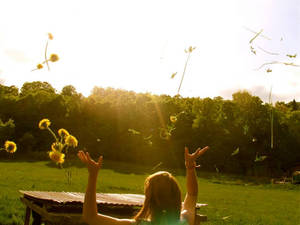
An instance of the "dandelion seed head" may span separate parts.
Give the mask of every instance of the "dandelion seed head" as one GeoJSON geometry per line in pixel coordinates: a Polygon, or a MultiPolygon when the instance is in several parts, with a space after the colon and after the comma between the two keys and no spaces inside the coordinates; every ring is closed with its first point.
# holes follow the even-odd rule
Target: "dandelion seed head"
{"type": "Polygon", "coordinates": [[[16,152],[17,148],[16,144],[14,142],[10,141],[7,140],[4,145],[4,149],[9,153],[13,153],[16,152]]]}
{"type": "Polygon", "coordinates": [[[177,117],[175,116],[170,116],[170,120],[172,123],[176,123],[177,121],[177,117]]]}
{"type": "Polygon", "coordinates": [[[77,147],[78,143],[78,141],[74,136],[70,135],[68,135],[65,140],[65,142],[68,146],[73,147],[77,147]]]}
{"type": "Polygon", "coordinates": [[[46,129],[51,125],[51,123],[49,119],[42,119],[39,123],[39,127],[41,130],[46,129]]]}
{"type": "Polygon", "coordinates": [[[173,79],[177,74],[177,72],[176,72],[171,75],[171,79],[173,79]]]}
{"type": "Polygon", "coordinates": [[[65,137],[69,136],[70,135],[68,131],[66,129],[62,128],[58,130],[58,132],[59,136],[64,138],[65,137]]]}
{"type": "Polygon", "coordinates": [[[59,60],[59,58],[57,54],[51,54],[49,59],[51,62],[55,62],[59,60]]]}
{"type": "Polygon", "coordinates": [[[43,67],[43,65],[41,64],[37,64],[36,68],[38,69],[42,69],[43,67]]]}
{"type": "Polygon", "coordinates": [[[64,163],[64,160],[65,154],[62,153],[58,151],[53,151],[49,152],[49,158],[53,161],[57,163],[61,163],[60,164],[64,163]]]}
{"type": "Polygon", "coordinates": [[[53,36],[52,33],[48,33],[48,38],[49,40],[53,40],[53,36]]]}

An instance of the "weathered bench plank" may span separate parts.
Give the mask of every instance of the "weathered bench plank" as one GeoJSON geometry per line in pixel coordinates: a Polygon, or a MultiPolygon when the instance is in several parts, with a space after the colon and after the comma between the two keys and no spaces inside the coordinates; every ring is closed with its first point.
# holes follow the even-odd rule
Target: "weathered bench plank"
{"type": "MultiPolygon", "coordinates": [[[[42,221],[48,224],[66,224],[87,225],[82,220],[82,209],[84,198],[84,193],[72,192],[51,192],[29,191],[19,191],[23,195],[20,199],[26,206],[25,225],[29,225],[30,215],[31,211],[34,219],[33,225],[39,225],[42,221]]],[[[96,194],[97,204],[101,209],[101,213],[111,216],[114,216],[120,218],[126,218],[133,217],[143,204],[144,200],[144,195],[132,194],[120,194],[98,193],[96,194]]],[[[196,217],[197,225],[202,221],[207,221],[207,216],[197,214],[196,217]]],[[[197,209],[208,204],[201,204],[197,203],[197,209]]]]}

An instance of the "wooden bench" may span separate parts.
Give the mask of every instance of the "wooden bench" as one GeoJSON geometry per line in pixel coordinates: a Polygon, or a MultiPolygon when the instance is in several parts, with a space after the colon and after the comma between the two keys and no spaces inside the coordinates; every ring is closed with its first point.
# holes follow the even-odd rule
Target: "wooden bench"
{"type": "MultiPolygon", "coordinates": [[[[25,225],[29,225],[31,214],[33,219],[32,225],[39,225],[43,222],[47,225],[60,225],[62,224],[67,225],[71,224],[82,225],[87,225],[82,220],[82,209],[84,198],[84,193],[72,192],[53,192],[31,191],[20,191],[21,195],[20,200],[26,205],[25,220],[25,225]]],[[[103,214],[120,218],[130,218],[134,216],[143,204],[144,200],[144,195],[134,194],[121,194],[97,193],[96,197],[97,199],[97,204],[103,214]]],[[[207,216],[196,214],[196,220],[198,225],[202,221],[207,221],[207,216]]],[[[208,204],[201,204],[197,203],[196,210],[203,206],[208,204]]]]}

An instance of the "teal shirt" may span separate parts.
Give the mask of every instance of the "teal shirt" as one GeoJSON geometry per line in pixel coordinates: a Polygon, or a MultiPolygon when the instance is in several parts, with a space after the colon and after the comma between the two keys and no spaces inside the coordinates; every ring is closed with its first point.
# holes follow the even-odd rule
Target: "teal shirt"
{"type": "MultiPolygon", "coordinates": [[[[144,220],[140,220],[135,224],[140,225],[152,225],[151,221],[144,220]]],[[[180,220],[178,224],[176,225],[188,225],[187,221],[185,220],[180,220]]]]}

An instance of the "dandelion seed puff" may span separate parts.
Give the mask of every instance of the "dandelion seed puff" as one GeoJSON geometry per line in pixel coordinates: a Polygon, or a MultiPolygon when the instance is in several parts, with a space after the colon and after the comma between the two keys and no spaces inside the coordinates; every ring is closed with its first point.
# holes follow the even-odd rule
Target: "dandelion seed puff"
{"type": "Polygon", "coordinates": [[[59,58],[57,54],[52,54],[51,53],[50,58],[49,60],[52,62],[55,62],[59,60],[59,58]]]}
{"type": "Polygon", "coordinates": [[[70,135],[68,131],[65,129],[62,128],[58,130],[58,132],[59,136],[64,138],[65,137],[69,136],[70,135]]]}
{"type": "Polygon", "coordinates": [[[70,135],[66,137],[65,142],[68,146],[75,147],[77,147],[78,143],[78,141],[74,136],[70,135]]]}
{"type": "Polygon", "coordinates": [[[49,153],[49,158],[53,161],[57,163],[61,163],[60,164],[64,163],[65,154],[62,153],[58,151],[52,151],[50,152],[49,153]]]}
{"type": "Polygon", "coordinates": [[[170,116],[170,120],[172,123],[176,123],[177,121],[177,117],[175,116],[170,116]]]}
{"type": "Polygon", "coordinates": [[[39,123],[39,127],[41,130],[46,129],[51,125],[51,123],[49,119],[42,119],[39,123]]]}
{"type": "Polygon", "coordinates": [[[49,40],[53,40],[53,36],[52,33],[48,33],[48,38],[49,40]]]}
{"type": "Polygon", "coordinates": [[[38,69],[42,69],[43,67],[43,65],[41,64],[37,64],[36,68],[38,69]]]}
{"type": "Polygon", "coordinates": [[[10,141],[7,140],[4,145],[4,149],[9,153],[13,153],[16,152],[17,148],[16,144],[14,142],[10,141]]]}

